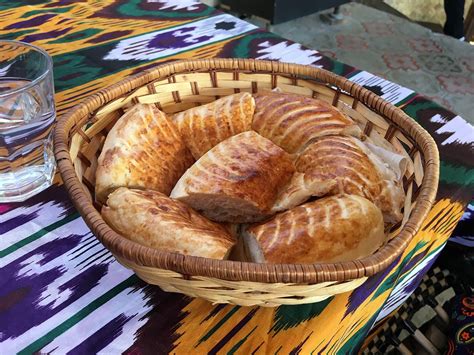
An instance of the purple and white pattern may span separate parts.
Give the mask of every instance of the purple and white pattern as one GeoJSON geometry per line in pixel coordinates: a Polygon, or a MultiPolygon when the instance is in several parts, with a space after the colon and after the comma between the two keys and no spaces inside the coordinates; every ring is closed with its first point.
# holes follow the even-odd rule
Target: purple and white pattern
{"type": "Polygon", "coordinates": [[[233,37],[248,32],[257,28],[256,26],[227,14],[220,15],[189,23],[172,28],[153,32],[138,36],[122,40],[103,58],[106,60],[154,60],[187,51],[202,46],[232,38],[233,37]]]}
{"type": "Polygon", "coordinates": [[[462,217],[454,232],[453,231],[453,235],[449,240],[449,242],[459,244],[465,247],[474,248],[474,201],[470,204],[469,204],[462,217]]]}
{"type": "Polygon", "coordinates": [[[290,63],[306,65],[313,65],[321,68],[321,65],[314,64],[322,58],[316,50],[308,49],[297,43],[291,43],[287,41],[283,41],[273,44],[268,41],[266,41],[259,44],[259,48],[256,52],[260,55],[256,57],[256,59],[267,60],[276,60],[290,63]]]}
{"type": "Polygon", "coordinates": [[[23,204],[0,213],[0,266],[3,276],[0,282],[0,299],[9,299],[12,304],[5,310],[0,313],[0,324],[7,324],[0,333],[1,353],[7,354],[16,352],[31,343],[31,339],[38,338],[62,323],[71,315],[88,305],[115,285],[130,277],[133,273],[121,266],[93,235],[74,209],[63,188],[53,185],[50,189],[34,197],[23,204]]]}
{"type": "Polygon", "coordinates": [[[443,145],[450,144],[455,142],[461,144],[474,144],[474,127],[466,121],[460,116],[456,116],[452,119],[448,119],[444,117],[439,114],[435,114],[431,119],[431,122],[440,123],[445,124],[439,128],[436,133],[440,135],[442,134],[451,133],[451,136],[445,140],[441,144],[443,145]]]}
{"type": "Polygon", "coordinates": [[[178,10],[186,10],[191,11],[195,10],[199,8],[200,2],[199,0],[147,0],[148,3],[157,3],[161,4],[160,10],[165,10],[167,9],[175,11],[178,10]]]}
{"type": "Polygon", "coordinates": [[[403,304],[406,300],[415,290],[417,288],[423,277],[430,268],[442,248],[440,248],[435,252],[422,259],[418,265],[414,267],[407,273],[398,279],[389,297],[378,315],[374,324],[383,319],[403,304]]]}

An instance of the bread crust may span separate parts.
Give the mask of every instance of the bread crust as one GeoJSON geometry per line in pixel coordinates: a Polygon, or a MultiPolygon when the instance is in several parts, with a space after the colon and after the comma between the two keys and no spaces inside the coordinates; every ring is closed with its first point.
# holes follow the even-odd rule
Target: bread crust
{"type": "Polygon", "coordinates": [[[101,212],[104,219],[114,230],[128,239],[148,247],[190,255],[224,260],[235,243],[235,239],[227,232],[225,228],[216,223],[210,221],[183,203],[172,199],[157,191],[120,188],[109,195],[107,205],[103,207],[101,212]]]}
{"type": "Polygon", "coordinates": [[[173,116],[173,121],[176,125],[187,146],[196,160],[216,145],[226,139],[237,134],[250,130],[255,108],[255,101],[251,94],[245,92],[224,97],[205,105],[200,106],[178,113],[173,116]]]}
{"type": "Polygon", "coordinates": [[[268,216],[279,191],[286,185],[294,172],[294,168],[291,156],[267,139],[252,131],[247,131],[232,137],[222,142],[210,150],[185,172],[176,185],[171,193],[172,197],[183,201],[213,220],[234,223],[246,223],[260,220],[268,216]]]}
{"type": "Polygon", "coordinates": [[[295,160],[295,167],[297,171],[285,191],[280,195],[275,204],[274,211],[280,211],[289,209],[304,202],[312,196],[319,196],[333,195],[342,193],[359,195],[368,199],[383,211],[386,223],[395,223],[401,220],[401,209],[405,195],[395,173],[364,145],[362,141],[350,136],[326,136],[318,139],[308,146],[295,160]]]}
{"type": "Polygon", "coordinates": [[[362,197],[354,195],[338,195],[319,199],[302,205],[285,212],[278,214],[268,221],[250,226],[246,232],[247,236],[254,239],[259,250],[252,253],[255,255],[262,254],[264,262],[271,263],[285,263],[296,264],[319,263],[330,263],[354,260],[367,256],[375,252],[385,241],[383,219],[380,211],[373,203],[362,197]]]}
{"type": "Polygon", "coordinates": [[[137,104],[121,117],[117,121],[108,134],[98,161],[95,190],[96,199],[101,202],[105,202],[109,193],[118,187],[145,188],[156,190],[168,195],[175,184],[185,171],[194,161],[189,151],[182,140],[176,127],[165,114],[152,105],[137,104]]]}
{"type": "Polygon", "coordinates": [[[338,134],[360,136],[361,132],[359,127],[350,118],[346,116],[336,108],[324,101],[307,97],[300,95],[265,91],[254,95],[256,104],[254,118],[252,124],[252,128],[261,135],[269,139],[289,153],[297,153],[303,149],[316,138],[328,135],[333,135],[338,134]]]}

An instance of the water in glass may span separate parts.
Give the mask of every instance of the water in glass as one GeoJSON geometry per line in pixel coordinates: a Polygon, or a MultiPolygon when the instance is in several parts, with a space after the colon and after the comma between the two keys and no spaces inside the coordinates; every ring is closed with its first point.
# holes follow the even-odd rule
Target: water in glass
{"type": "Polygon", "coordinates": [[[13,41],[0,41],[0,202],[23,201],[51,185],[55,170],[55,164],[52,146],[52,131],[55,119],[54,93],[51,58],[41,49],[24,43],[13,41]]]}

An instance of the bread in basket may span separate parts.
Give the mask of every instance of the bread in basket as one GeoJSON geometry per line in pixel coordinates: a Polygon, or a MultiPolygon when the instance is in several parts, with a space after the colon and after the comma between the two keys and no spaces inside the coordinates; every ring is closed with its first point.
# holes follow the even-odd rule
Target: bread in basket
{"type": "MultiPolygon", "coordinates": [[[[234,59],[215,59],[177,62],[156,67],[126,79],[93,95],[69,111],[59,120],[55,134],[55,154],[64,183],[74,203],[94,233],[122,264],[134,270],[139,277],[166,290],[204,298],[213,302],[270,306],[316,302],[338,293],[349,291],[362,284],[366,278],[382,270],[402,252],[419,229],[433,202],[437,190],[439,161],[436,145],[428,133],[400,110],[369,91],[335,74],[313,67],[274,62],[234,59]],[[370,141],[377,142],[378,146],[389,145],[405,156],[407,164],[403,178],[404,205],[402,221],[388,230],[388,241],[372,255],[359,259],[333,263],[304,264],[258,263],[211,259],[158,250],[135,243],[115,232],[103,219],[99,212],[102,204],[95,202],[96,169],[105,138],[116,122],[128,109],[138,103],[153,104],[160,110],[169,115],[240,92],[258,94],[277,88],[284,92],[315,98],[335,107],[356,122],[370,141]]],[[[288,149],[294,149],[293,140],[283,140],[274,129],[276,136],[267,138],[288,144],[288,149]]],[[[204,150],[198,142],[192,155],[201,156],[204,150]]],[[[302,138],[313,139],[311,129],[305,129],[302,138]]],[[[261,133],[265,137],[265,127],[261,133]]]]}

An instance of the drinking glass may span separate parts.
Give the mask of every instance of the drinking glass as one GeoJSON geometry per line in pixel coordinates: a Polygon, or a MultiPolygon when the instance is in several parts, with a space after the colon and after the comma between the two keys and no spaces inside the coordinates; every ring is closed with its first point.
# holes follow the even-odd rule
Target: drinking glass
{"type": "Polygon", "coordinates": [[[55,164],[52,146],[52,131],[55,118],[55,112],[52,59],[44,50],[29,44],[16,41],[1,40],[0,45],[0,202],[23,201],[50,186],[54,176],[55,164]]]}

